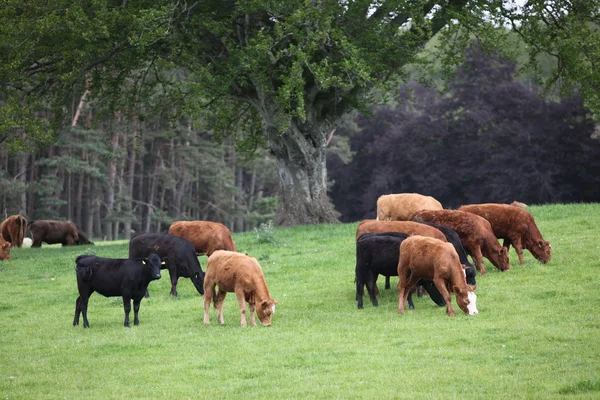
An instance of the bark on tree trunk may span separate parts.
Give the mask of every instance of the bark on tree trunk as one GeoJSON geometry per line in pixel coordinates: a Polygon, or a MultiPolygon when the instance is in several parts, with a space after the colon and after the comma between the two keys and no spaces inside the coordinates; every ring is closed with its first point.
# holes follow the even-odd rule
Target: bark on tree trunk
{"type": "Polygon", "coordinates": [[[327,195],[326,148],[326,135],[307,131],[311,128],[302,127],[293,121],[289,130],[283,134],[279,134],[275,128],[267,128],[267,137],[270,149],[276,158],[280,182],[278,207],[275,222],[279,225],[288,226],[302,224],[335,223],[339,222],[336,217],[327,195]]]}

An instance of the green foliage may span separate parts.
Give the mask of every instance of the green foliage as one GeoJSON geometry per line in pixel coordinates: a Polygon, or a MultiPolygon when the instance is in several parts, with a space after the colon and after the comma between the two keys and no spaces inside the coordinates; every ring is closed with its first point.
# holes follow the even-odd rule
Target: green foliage
{"type": "Polygon", "coordinates": [[[254,229],[254,233],[257,241],[259,244],[263,243],[274,244],[276,241],[273,226],[272,220],[270,220],[265,223],[261,223],[258,227],[254,229]]]}
{"type": "Polygon", "coordinates": [[[217,325],[215,308],[210,308],[211,325],[203,325],[203,300],[188,279],[179,279],[178,298],[169,297],[170,283],[166,270],[160,280],[150,283],[150,298],[141,300],[140,325],[124,329],[122,299],[91,295],[89,306],[90,329],[72,326],[77,288],[73,263],[77,255],[94,253],[108,258],[127,257],[127,242],[101,242],[89,247],[44,246],[40,249],[13,249],[11,261],[0,263],[0,324],[3,334],[0,338],[0,390],[4,397],[19,399],[52,399],[58,397],[99,399],[134,398],[317,398],[449,398],[497,399],[532,398],[557,399],[567,395],[583,399],[597,399],[600,354],[597,258],[597,232],[600,204],[530,206],[544,238],[552,243],[553,260],[545,266],[525,251],[525,265],[516,264],[516,254],[511,250],[512,270],[502,274],[486,261],[487,277],[478,277],[478,315],[470,318],[461,312],[451,319],[428,298],[415,298],[416,309],[397,315],[397,290],[384,290],[381,278],[378,309],[367,300],[363,311],[356,308],[354,276],[356,223],[275,229],[278,245],[258,244],[253,233],[233,234],[237,249],[259,259],[271,296],[278,301],[272,327],[241,328],[239,309],[235,296],[230,292],[224,302],[225,326],[217,325]],[[117,367],[136,365],[134,374],[117,367]]]}

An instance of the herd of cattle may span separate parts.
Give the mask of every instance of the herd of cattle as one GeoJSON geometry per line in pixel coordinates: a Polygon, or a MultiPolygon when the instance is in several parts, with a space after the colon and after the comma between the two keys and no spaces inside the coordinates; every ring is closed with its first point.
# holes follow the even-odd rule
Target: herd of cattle
{"type": "MultiPolygon", "coordinates": [[[[373,305],[377,307],[377,277],[382,274],[386,278],[385,289],[390,288],[390,276],[398,276],[398,312],[403,315],[406,301],[413,309],[412,290],[423,288],[437,305],[444,306],[449,317],[455,315],[450,301],[453,292],[459,308],[469,315],[476,315],[476,269],[484,276],[483,256],[501,271],[510,270],[509,247],[514,245],[520,264],[524,263],[523,249],[528,249],[540,262],[547,263],[551,258],[551,245],[542,238],[533,217],[522,203],[504,204],[493,203],[461,206],[458,210],[445,210],[435,198],[414,193],[382,195],[377,202],[377,220],[362,220],[357,227],[355,280],[358,309],[362,308],[365,285],[373,305]],[[502,247],[497,240],[504,239],[502,247]],[[468,261],[469,254],[475,265],[468,261]]],[[[171,295],[177,296],[177,282],[180,277],[190,278],[197,291],[204,296],[204,323],[208,326],[210,302],[214,303],[220,324],[224,324],[222,306],[227,292],[234,292],[239,304],[242,326],[246,326],[246,302],[250,310],[250,323],[255,326],[255,313],[262,324],[269,327],[277,303],[269,294],[262,270],[256,259],[237,251],[230,231],[222,223],[204,221],[177,221],[171,225],[168,234],[146,233],[135,235],[130,239],[128,258],[114,259],[83,254],[75,259],[78,294],[73,325],[78,325],[82,313],[85,328],[90,326],[87,317],[88,299],[95,291],[107,297],[118,296],[123,298],[125,316],[124,325],[128,327],[132,299],[134,306],[134,326],[139,323],[138,315],[142,297],[147,296],[149,283],[161,277],[160,269],[168,269],[171,281],[171,295]],[[198,255],[207,254],[206,274],[202,270],[198,255]]],[[[74,223],[63,221],[39,220],[28,222],[21,214],[7,217],[0,226],[0,260],[10,260],[10,247],[20,247],[29,239],[32,247],[40,247],[42,243],[67,245],[93,244],[74,223]],[[28,228],[32,239],[24,237],[28,228]]]]}

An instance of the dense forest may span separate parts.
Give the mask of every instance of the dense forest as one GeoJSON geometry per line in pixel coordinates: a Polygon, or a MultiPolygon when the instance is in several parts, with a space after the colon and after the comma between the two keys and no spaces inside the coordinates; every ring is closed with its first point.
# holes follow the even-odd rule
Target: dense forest
{"type": "Polygon", "coordinates": [[[600,201],[600,140],[594,124],[579,97],[552,99],[539,97],[540,88],[515,77],[514,63],[482,54],[478,49],[470,49],[465,63],[458,69],[447,94],[441,94],[432,88],[410,83],[400,88],[402,102],[396,106],[375,109],[371,115],[360,117],[337,133],[349,140],[353,157],[350,162],[332,154],[328,160],[329,176],[332,181],[331,198],[343,222],[375,217],[377,197],[387,193],[415,192],[435,196],[447,209],[470,203],[519,201],[532,204],[600,201]]]}

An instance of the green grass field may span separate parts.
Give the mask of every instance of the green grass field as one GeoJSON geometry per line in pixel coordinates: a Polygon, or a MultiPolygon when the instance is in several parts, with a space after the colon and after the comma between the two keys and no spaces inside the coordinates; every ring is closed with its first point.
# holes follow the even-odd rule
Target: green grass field
{"type": "MultiPolygon", "coordinates": [[[[95,246],[67,247],[47,246],[40,249],[12,249],[12,261],[0,262],[0,399],[198,399],[202,398],[285,399],[298,398],[505,399],[600,399],[600,234],[600,204],[535,206],[530,208],[545,239],[551,241],[554,259],[544,266],[525,250],[525,264],[519,266],[515,251],[511,250],[511,271],[502,274],[486,260],[487,276],[478,278],[478,316],[467,317],[453,302],[457,317],[451,318],[428,298],[415,299],[416,310],[408,310],[404,316],[397,315],[397,278],[392,278],[392,289],[384,291],[381,277],[379,307],[375,309],[365,295],[365,309],[357,310],[354,281],[356,224],[305,226],[274,230],[275,244],[259,244],[253,232],[233,235],[239,250],[259,259],[272,295],[278,302],[272,327],[241,327],[237,301],[231,293],[224,302],[225,325],[219,326],[212,306],[210,327],[203,324],[203,300],[188,278],[178,280],[179,298],[170,298],[168,273],[150,285],[150,298],[142,300],[139,326],[124,328],[122,299],[92,295],[89,305],[90,330],[72,326],[77,289],[74,268],[75,256],[85,253],[118,258],[127,257],[127,242],[99,243],[95,246]]],[[[205,270],[206,257],[199,258],[205,270]]]]}

